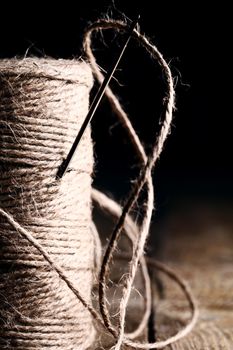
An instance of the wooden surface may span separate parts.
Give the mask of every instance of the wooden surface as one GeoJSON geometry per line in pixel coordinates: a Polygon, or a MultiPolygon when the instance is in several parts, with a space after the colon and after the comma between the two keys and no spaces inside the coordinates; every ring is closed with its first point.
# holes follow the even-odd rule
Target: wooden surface
{"type": "MultiPolygon", "coordinates": [[[[189,283],[199,304],[200,312],[199,320],[193,331],[184,339],[164,348],[166,350],[233,350],[233,214],[233,208],[228,205],[220,205],[214,206],[208,204],[182,206],[166,217],[160,228],[152,226],[151,235],[156,235],[160,232],[164,232],[163,240],[164,244],[160,249],[160,259],[173,269],[189,283]]],[[[162,274],[157,274],[160,293],[155,290],[155,330],[156,340],[162,340],[172,335],[186,323],[190,315],[189,307],[179,287],[162,274]]],[[[128,311],[128,326],[136,325],[142,310],[142,304],[137,303],[133,297],[134,302],[129,304],[128,311]]],[[[99,338],[91,349],[110,349],[112,344],[109,338],[98,332],[97,340],[99,338]]],[[[146,341],[147,329],[142,340],[146,341]]],[[[119,296],[115,294],[116,304],[119,296]]],[[[137,285],[137,289],[143,294],[137,285]]]]}
{"type": "MultiPolygon", "coordinates": [[[[166,348],[176,350],[233,350],[233,219],[232,210],[229,206],[216,208],[205,206],[201,207],[189,209],[186,213],[174,214],[166,225],[166,229],[170,232],[170,239],[167,239],[164,251],[164,258],[167,263],[178,271],[189,283],[199,303],[200,313],[200,317],[197,325],[191,334],[184,339],[166,348]]],[[[156,330],[157,328],[158,338],[163,339],[170,335],[184,323],[188,317],[187,305],[183,300],[182,294],[177,287],[172,283],[167,280],[164,284],[164,299],[158,303],[156,308],[157,316],[156,330]]]]}

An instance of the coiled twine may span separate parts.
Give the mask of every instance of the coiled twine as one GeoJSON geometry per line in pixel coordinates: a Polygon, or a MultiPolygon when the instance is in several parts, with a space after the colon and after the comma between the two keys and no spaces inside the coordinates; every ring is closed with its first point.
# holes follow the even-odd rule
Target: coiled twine
{"type": "MultiPolygon", "coordinates": [[[[0,60],[0,207],[12,216],[23,227],[32,232],[34,237],[48,252],[86,299],[90,300],[93,277],[94,259],[94,240],[90,231],[91,215],[90,193],[91,189],[91,176],[93,165],[93,154],[90,128],[87,129],[72,162],[71,168],[61,181],[56,180],[56,172],[63,159],[67,154],[82,123],[88,110],[89,92],[92,85],[92,77],[90,69],[86,63],[80,61],[26,58],[26,59],[0,60]]],[[[42,255],[7,222],[4,218],[0,218],[0,349],[7,349],[85,349],[93,340],[94,334],[91,317],[88,311],[44,259],[42,255]]]]}

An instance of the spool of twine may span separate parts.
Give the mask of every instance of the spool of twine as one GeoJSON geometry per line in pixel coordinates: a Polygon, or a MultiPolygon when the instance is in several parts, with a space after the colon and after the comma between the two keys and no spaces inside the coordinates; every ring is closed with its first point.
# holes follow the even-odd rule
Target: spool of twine
{"type": "MultiPolygon", "coordinates": [[[[147,155],[127,115],[111,89],[107,88],[106,93],[112,108],[127,133],[141,163],[141,170],[122,208],[102,193],[91,188],[91,176],[93,165],[93,153],[89,127],[80,143],[69,170],[61,180],[56,179],[57,171],[73,142],[88,111],[89,90],[92,84],[92,74],[88,65],[80,61],[42,59],[4,60],[0,61],[0,331],[0,349],[23,350],[47,349],[86,350],[92,343],[92,349],[109,349],[120,350],[124,348],[141,349],[164,348],[185,337],[193,328],[198,318],[198,307],[189,287],[176,273],[159,263],[145,260],[144,249],[149,231],[154,202],[152,172],[154,166],[160,155],[170,130],[174,105],[174,87],[170,68],[159,51],[145,36],[134,30],[133,36],[160,66],[166,83],[164,117],[159,134],[154,141],[151,152],[147,155]],[[147,267],[147,263],[166,274],[179,285],[189,304],[192,316],[185,326],[166,339],[153,342],[142,342],[137,339],[146,330],[153,304],[151,286],[147,267]],[[120,290],[116,319],[110,310],[107,292],[111,265],[123,232],[127,235],[131,243],[131,249],[126,266],[128,270],[119,280],[120,290]],[[135,330],[126,333],[126,312],[139,262],[145,291],[143,311],[135,330]],[[103,256],[98,233],[91,219],[91,197],[98,205],[117,220],[103,256]],[[143,188],[148,192],[143,205],[143,221],[138,226],[129,215],[143,188]],[[98,270],[98,309],[91,302],[91,294],[94,270],[98,270]],[[106,347],[102,339],[103,334],[111,337],[111,342],[106,347]],[[92,319],[98,330],[96,338],[92,319]]],[[[111,20],[98,20],[88,28],[84,36],[84,50],[94,75],[100,83],[103,78],[91,49],[91,32],[107,29],[126,31],[128,26],[123,22],[111,20]]]]}
{"type": "MultiPolygon", "coordinates": [[[[62,269],[86,300],[90,300],[93,277],[94,253],[94,240],[90,231],[91,215],[90,195],[93,160],[92,142],[88,128],[72,161],[72,167],[61,181],[56,180],[56,172],[63,159],[67,154],[88,110],[89,91],[92,85],[92,77],[90,69],[86,63],[77,61],[26,58],[26,59],[0,60],[0,207],[11,216],[24,228],[33,233],[33,237],[45,248],[50,256],[62,269]]],[[[91,316],[89,312],[45,260],[38,250],[25,239],[1,215],[0,225],[0,349],[67,349],[86,349],[93,340],[94,334],[91,316]]]]}

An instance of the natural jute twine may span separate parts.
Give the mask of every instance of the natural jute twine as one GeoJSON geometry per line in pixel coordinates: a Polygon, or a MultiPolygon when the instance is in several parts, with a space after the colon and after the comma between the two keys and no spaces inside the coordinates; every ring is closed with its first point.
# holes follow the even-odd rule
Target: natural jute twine
{"type": "MultiPolygon", "coordinates": [[[[92,85],[92,76],[89,66],[82,62],[31,58],[22,60],[1,60],[0,65],[0,192],[1,208],[14,218],[20,226],[33,233],[33,237],[57,263],[83,295],[90,301],[94,266],[94,243],[90,227],[91,219],[91,176],[93,165],[93,159],[90,135],[90,129],[87,130],[80,144],[79,151],[72,163],[72,168],[61,183],[55,180],[56,170],[67,153],[87,112],[89,92],[92,85]]],[[[44,348],[61,349],[71,349],[88,346],[93,340],[93,329],[90,314],[43,258],[38,250],[20,235],[15,228],[1,215],[0,224],[0,270],[0,349],[40,349],[44,348]]]]}
{"type": "MultiPolygon", "coordinates": [[[[90,200],[91,191],[92,147],[89,129],[86,133],[72,162],[71,170],[59,181],[55,177],[58,168],[67,153],[87,111],[89,90],[91,85],[91,76],[89,68],[86,64],[75,61],[30,59],[2,61],[0,71],[1,92],[0,111],[1,135],[1,210],[1,271],[0,282],[2,305],[0,313],[2,325],[0,333],[0,343],[3,349],[86,349],[94,339],[93,325],[90,316],[95,320],[95,326],[113,336],[113,349],[118,350],[130,346],[136,349],[162,348],[187,335],[196,323],[198,313],[196,303],[188,286],[174,272],[160,264],[149,262],[168,275],[179,284],[188,300],[191,308],[192,316],[188,324],[175,335],[163,341],[159,341],[152,344],[139,342],[134,339],[146,328],[150,312],[151,302],[150,284],[144,252],[144,247],[149,230],[154,200],[154,195],[151,171],[161,152],[170,128],[174,103],[174,89],[170,69],[160,53],[145,37],[135,30],[133,35],[160,65],[167,85],[164,119],[159,136],[155,140],[152,152],[147,156],[141,143],[121,105],[109,88],[106,93],[113,109],[126,130],[142,164],[140,173],[123,208],[98,191],[92,189],[92,199],[112,215],[118,218],[118,222],[112,234],[102,260],[98,234],[91,221],[90,200]],[[119,307],[117,324],[113,322],[108,306],[106,290],[108,282],[108,278],[118,241],[123,229],[132,244],[132,254],[130,260],[128,273],[122,276],[122,296],[119,302],[119,307]],[[136,330],[129,334],[125,334],[125,323],[126,311],[139,261],[145,287],[145,311],[136,330]],[[143,187],[147,189],[147,197],[144,204],[144,218],[139,228],[128,215],[143,187]],[[100,272],[98,279],[99,289],[99,311],[92,306],[90,294],[94,278],[99,268],[100,272]]],[[[91,50],[91,34],[95,30],[112,28],[123,31],[127,28],[126,23],[102,19],[89,27],[84,38],[84,47],[91,69],[99,82],[103,79],[91,50]]]]}

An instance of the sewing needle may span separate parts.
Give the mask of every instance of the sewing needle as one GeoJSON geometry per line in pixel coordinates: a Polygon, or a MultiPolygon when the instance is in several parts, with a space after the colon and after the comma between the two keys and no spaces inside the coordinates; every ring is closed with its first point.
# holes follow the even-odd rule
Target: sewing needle
{"type": "Polygon", "coordinates": [[[129,28],[128,35],[126,39],[119,55],[109,71],[108,71],[106,76],[97,93],[94,98],[86,117],[71,148],[67,156],[63,161],[59,167],[56,175],[56,179],[61,179],[65,173],[73,156],[82,137],[89,123],[93,117],[96,110],[111,79],[123,55],[132,35],[135,28],[139,20],[140,16],[138,16],[136,20],[134,20],[129,28]]]}

